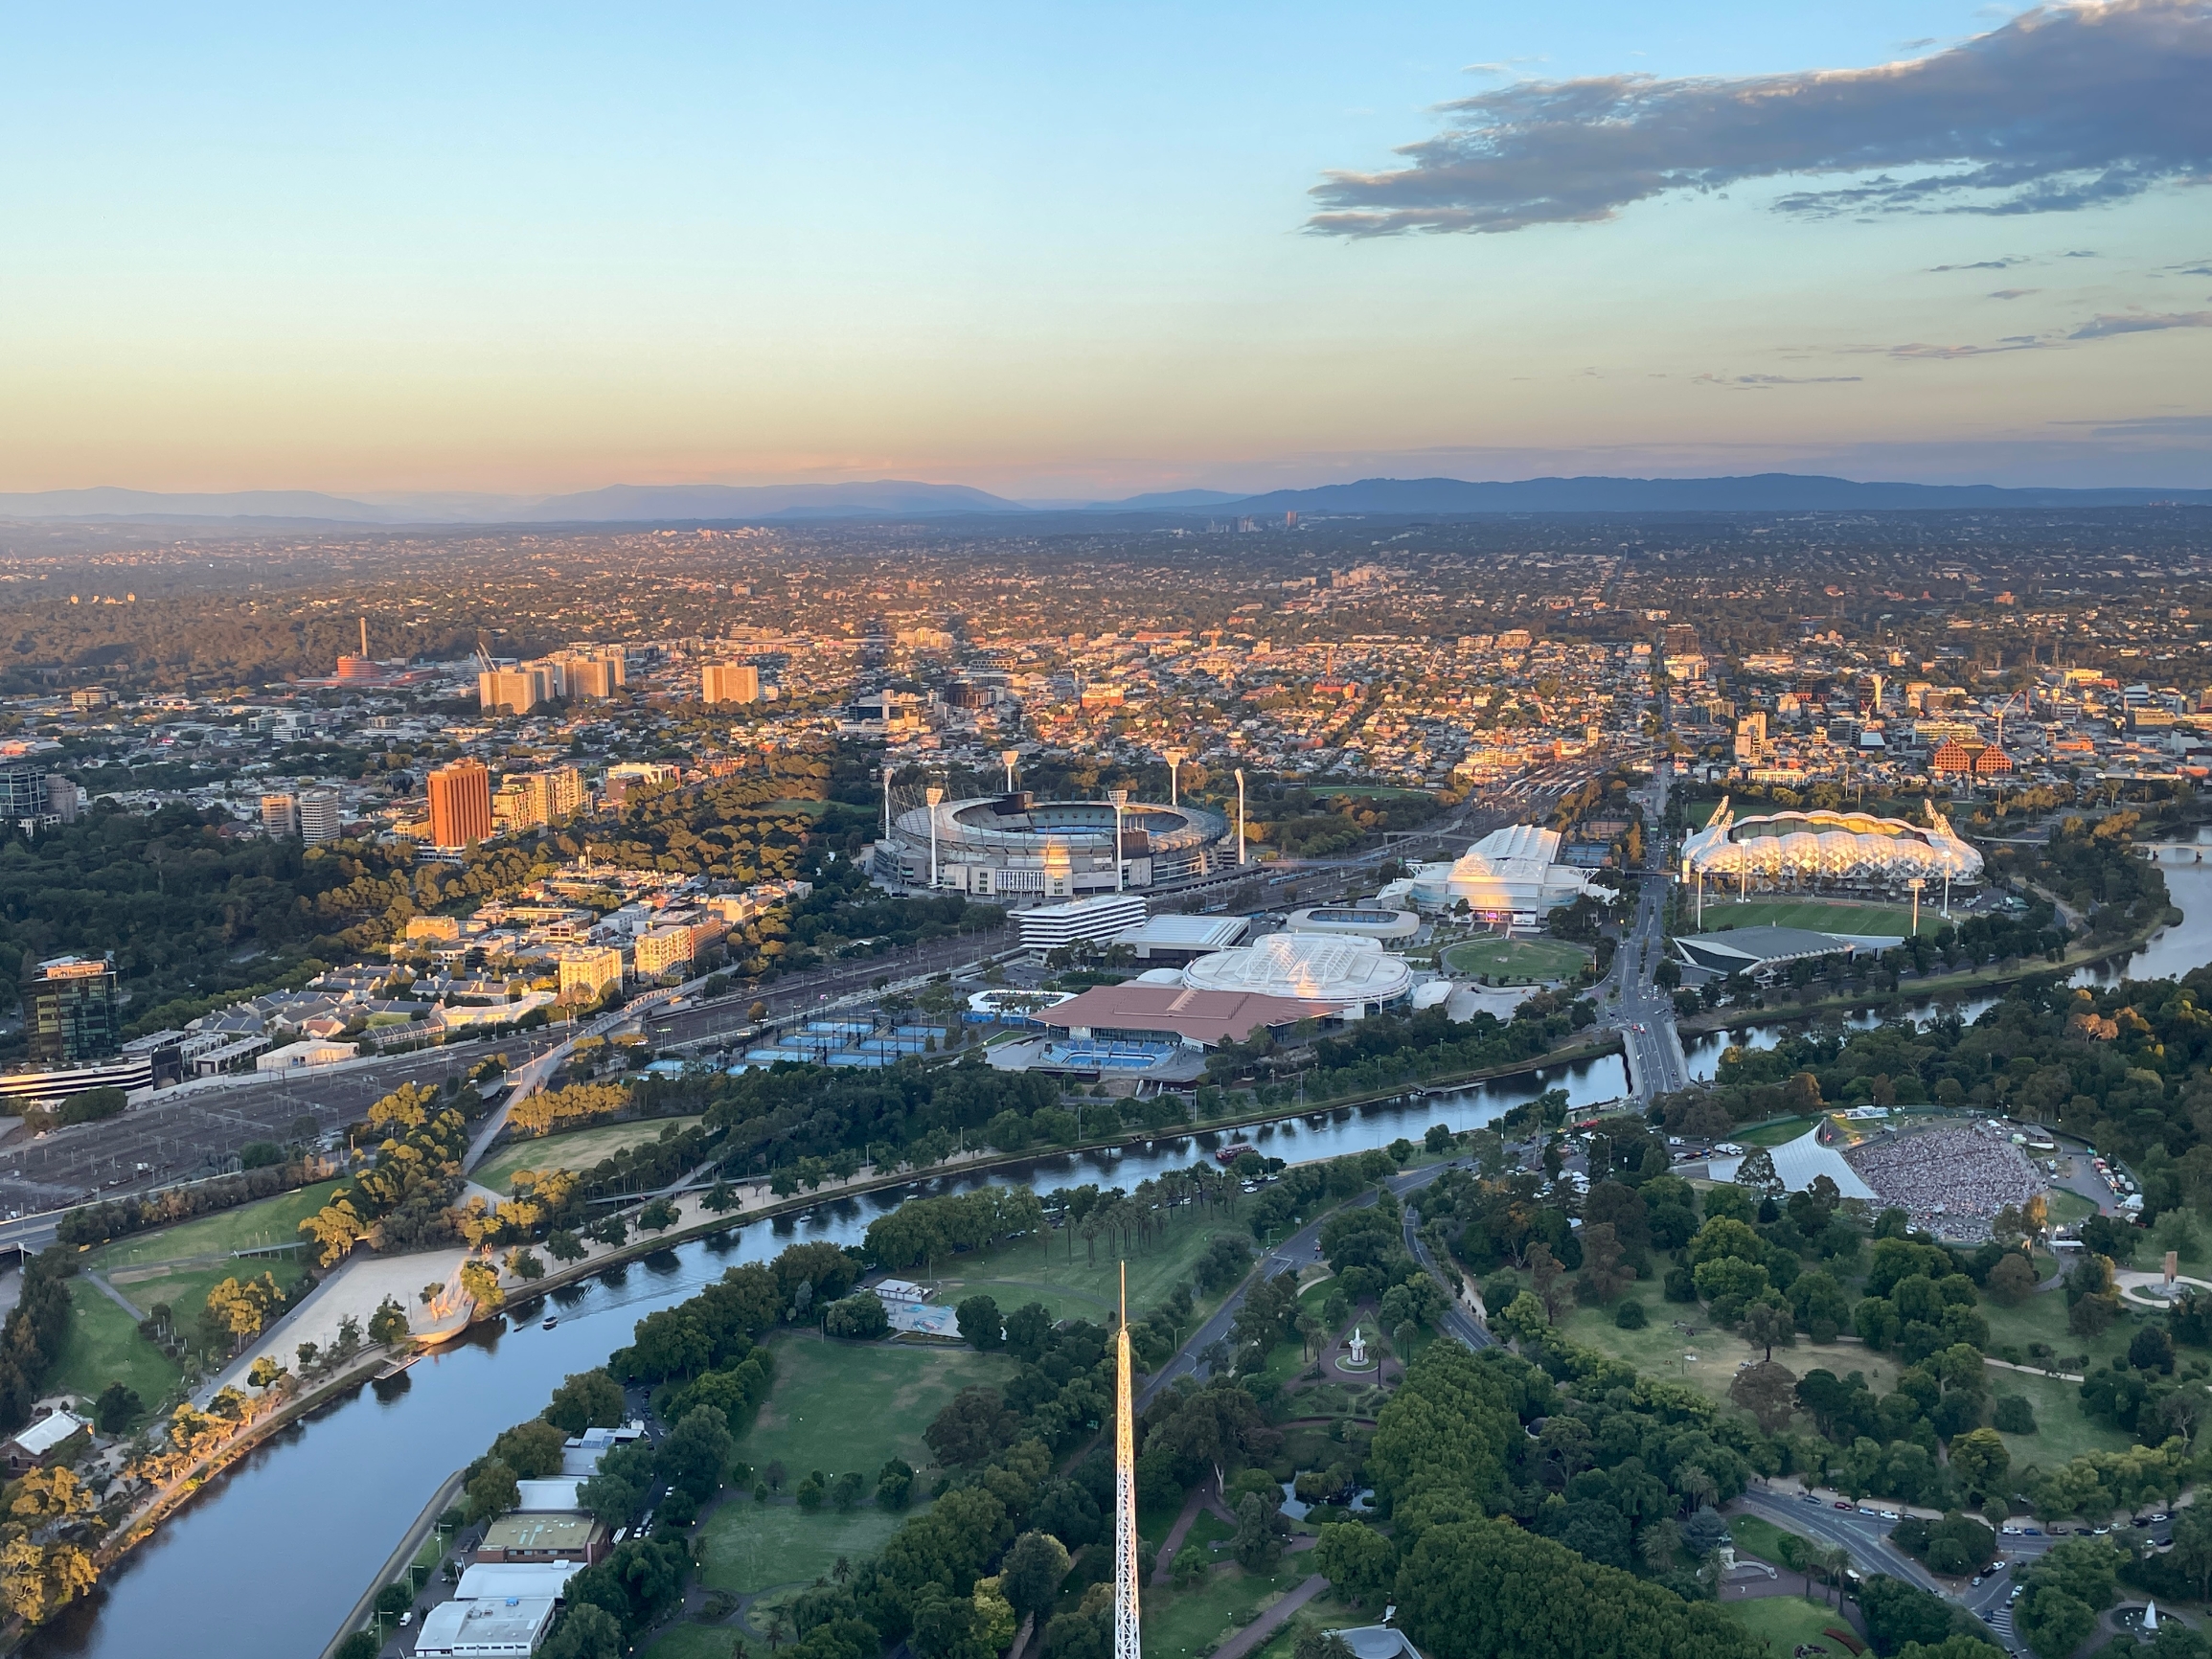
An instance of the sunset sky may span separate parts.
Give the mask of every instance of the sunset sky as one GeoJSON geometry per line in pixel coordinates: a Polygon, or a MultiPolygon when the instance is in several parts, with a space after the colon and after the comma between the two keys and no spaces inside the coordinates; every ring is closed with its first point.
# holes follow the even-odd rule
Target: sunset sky
{"type": "Polygon", "coordinates": [[[2212,486],[2212,0],[2044,11],[1896,0],[1820,8],[1747,4],[1278,4],[478,8],[19,9],[9,22],[0,488],[553,491],[627,483],[917,477],[1048,499],[1197,486],[1255,489],[1378,474],[1692,473],[1785,469],[1941,481],[2212,486]]]}

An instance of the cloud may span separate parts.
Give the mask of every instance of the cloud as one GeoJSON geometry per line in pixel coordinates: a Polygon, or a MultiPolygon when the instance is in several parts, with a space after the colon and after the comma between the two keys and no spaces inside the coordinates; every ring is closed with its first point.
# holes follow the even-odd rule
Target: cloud
{"type": "Polygon", "coordinates": [[[1916,342],[1883,348],[1873,348],[1893,358],[1904,360],[1950,360],[2041,348],[2048,343],[2036,336],[2012,336],[1994,344],[1939,345],[1916,342]]]}
{"type": "Polygon", "coordinates": [[[1694,382],[1730,390],[1748,389],[1765,389],[1779,386],[1813,385],[1860,382],[1863,376],[1854,375],[1791,376],[1760,374],[1726,375],[1705,373],[1694,376],[1694,382]]]}
{"type": "Polygon", "coordinates": [[[2029,296],[2041,291],[2037,288],[2005,288],[1992,291],[1988,294],[1989,298],[2007,301],[2029,296]]]}
{"type": "Polygon", "coordinates": [[[2002,270],[2027,262],[2024,256],[2008,256],[2003,258],[1964,263],[1944,264],[1929,268],[1931,273],[1987,270],[2002,270]]]}
{"type": "Polygon", "coordinates": [[[2101,314],[2073,331],[2067,338],[2078,340],[2089,340],[2122,334],[2180,329],[2198,329],[2212,328],[2212,309],[2188,312],[2101,314]]]}
{"type": "Polygon", "coordinates": [[[1444,131],[1400,150],[1407,165],[1380,171],[1331,170],[1311,193],[1320,206],[1307,223],[1314,234],[1364,237],[1418,231],[1503,233],[1540,224],[1606,220],[1634,202],[1683,191],[1710,193],[1745,180],[1849,174],[1859,182],[1791,192],[1775,205],[1797,216],[1938,211],[2004,215],[2064,211],[2131,198],[2161,184],[2212,174],[2212,0],[2116,0],[2036,10],[1930,56],[1871,68],[1738,78],[1660,79],[1640,74],[1522,82],[1446,103],[1444,131]]]}

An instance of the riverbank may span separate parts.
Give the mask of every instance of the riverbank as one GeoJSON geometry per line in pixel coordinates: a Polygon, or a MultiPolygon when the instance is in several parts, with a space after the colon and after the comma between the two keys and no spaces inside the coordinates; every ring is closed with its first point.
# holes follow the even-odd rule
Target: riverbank
{"type": "MultiPolygon", "coordinates": [[[[983,1151],[958,1156],[922,1170],[906,1166],[888,1173],[867,1170],[843,1181],[829,1181],[810,1192],[725,1212],[707,1211],[701,1191],[643,1193],[617,1214],[632,1215],[657,1196],[669,1197],[679,1213],[675,1223],[649,1237],[639,1233],[616,1247],[586,1242],[587,1256],[526,1281],[502,1270],[499,1283],[505,1301],[498,1308],[479,1309],[470,1323],[505,1317],[507,1307],[535,1300],[613,1266],[762,1221],[796,1216],[828,1203],[946,1175],[969,1176],[1036,1163],[1039,1158],[1114,1152],[1134,1147],[1206,1134],[1225,1135],[1311,1117],[1429,1097],[1585,1062],[1622,1051],[1618,1034],[1608,1034],[1523,1060],[1400,1084],[1390,1088],[1319,1102],[1304,1101],[1156,1131],[1145,1131],[1017,1152],[983,1151]]],[[[732,1185],[750,1189],[756,1198],[767,1183],[756,1180],[732,1185]]]]}
{"type": "Polygon", "coordinates": [[[1864,991],[1773,1007],[1706,1011],[1677,1020],[1677,1032],[1689,1037],[1746,1027],[1815,1018],[1825,1013],[1859,1011],[1969,995],[2047,975],[2065,975],[2134,955],[2164,930],[2182,921],[2181,912],[2171,907],[2157,921],[2119,941],[2067,952],[2059,963],[2024,961],[2011,968],[1991,966],[1916,980],[1892,991],[1864,991]]]}

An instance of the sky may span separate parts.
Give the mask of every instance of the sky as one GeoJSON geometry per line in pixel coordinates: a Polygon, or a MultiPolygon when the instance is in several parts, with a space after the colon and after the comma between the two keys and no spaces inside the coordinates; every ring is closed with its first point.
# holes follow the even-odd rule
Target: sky
{"type": "Polygon", "coordinates": [[[2036,11],[1930,0],[1812,8],[1736,0],[1041,6],[988,5],[41,8],[10,16],[0,151],[0,488],[546,493],[621,483],[773,483],[892,477],[969,484],[1025,499],[1086,499],[1193,486],[1253,490],[1376,475],[1701,474],[1780,469],[1946,482],[2212,487],[2212,0],[2138,0],[2036,11]]]}

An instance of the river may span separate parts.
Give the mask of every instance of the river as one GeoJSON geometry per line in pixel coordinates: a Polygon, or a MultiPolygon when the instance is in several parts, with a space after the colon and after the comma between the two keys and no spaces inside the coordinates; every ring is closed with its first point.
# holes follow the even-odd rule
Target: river
{"type": "MultiPolygon", "coordinates": [[[[158,1653],[223,1653],[227,1659],[312,1659],[445,1476],[482,1453],[500,1430],[537,1412],[565,1375],[600,1365],[644,1314],[686,1298],[735,1263],[768,1258],[794,1240],[859,1241],[870,1219],[907,1198],[995,1182],[1024,1184],[1039,1192],[1090,1181],[1126,1187],[1206,1156],[1223,1137],[1205,1133],[1105,1152],[1055,1156],[984,1173],[919,1180],[656,1253],[549,1295],[559,1324],[545,1331],[534,1310],[518,1324],[491,1320],[384,1386],[368,1386],[272,1438],[210,1487],[28,1646],[34,1658],[142,1659],[158,1653]]],[[[1563,1086],[1577,1108],[1619,1099],[1627,1092],[1622,1059],[1610,1056],[1401,1105],[1351,1108],[1260,1127],[1246,1135],[1266,1153],[1295,1162],[1375,1148],[1441,1122],[1457,1131],[1481,1126],[1549,1087],[1563,1086]]]]}

